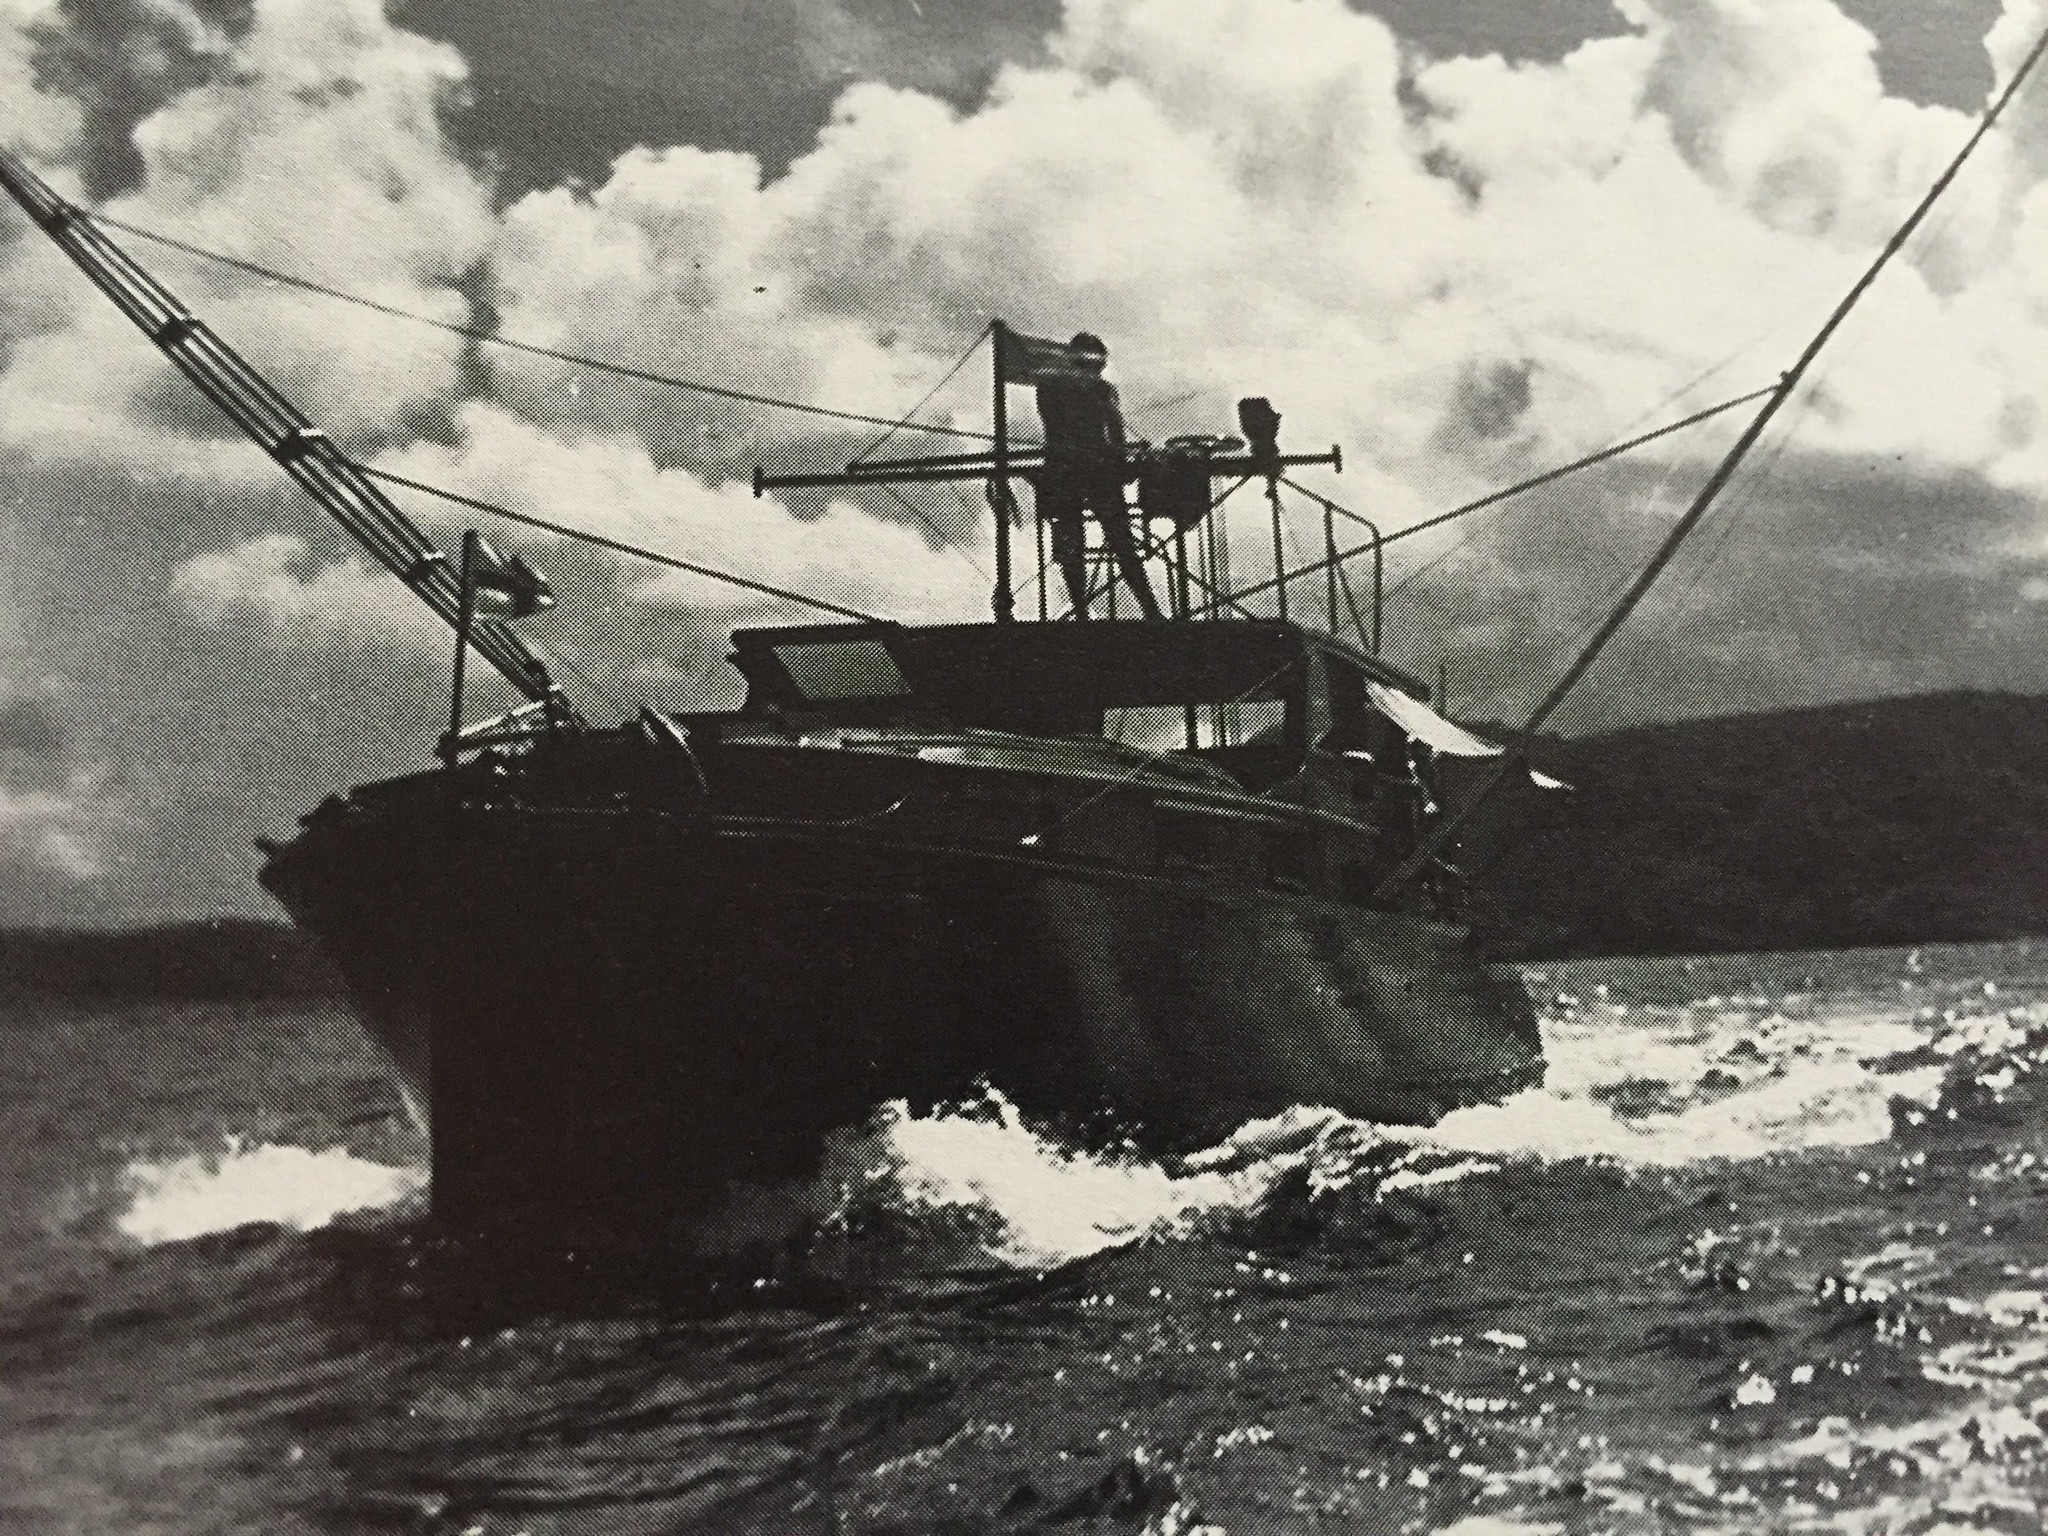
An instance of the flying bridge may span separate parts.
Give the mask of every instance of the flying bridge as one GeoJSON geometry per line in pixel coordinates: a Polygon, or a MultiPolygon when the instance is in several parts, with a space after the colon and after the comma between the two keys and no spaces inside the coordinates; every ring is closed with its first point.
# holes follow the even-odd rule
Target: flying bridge
{"type": "Polygon", "coordinates": [[[888,487],[906,484],[983,481],[996,526],[995,618],[1002,623],[1015,619],[1011,532],[1022,520],[1012,484],[1019,479],[1033,489],[1043,619],[1046,570],[1058,567],[1068,589],[1070,618],[1088,620],[1100,602],[1114,618],[1120,586],[1147,619],[1189,619],[1230,606],[1227,536],[1211,515],[1236,486],[1261,478],[1270,502],[1280,617],[1288,616],[1280,487],[1291,468],[1320,465],[1342,472],[1342,449],[1288,454],[1279,448],[1280,415],[1264,397],[1239,400],[1240,435],[1187,435],[1154,443],[1125,440],[1114,389],[1099,378],[1106,349],[1086,333],[1067,344],[1019,334],[997,320],[991,323],[993,440],[988,449],[909,458],[854,460],[840,471],[776,474],[755,468],[753,493],[786,489],[888,487]],[[1048,433],[1045,444],[1012,444],[1008,425],[1009,386],[1035,386],[1048,433]],[[1146,567],[1156,562],[1166,574],[1168,599],[1162,605],[1146,567]],[[1216,482],[1236,482],[1221,497],[1212,492],[1216,482]]]}

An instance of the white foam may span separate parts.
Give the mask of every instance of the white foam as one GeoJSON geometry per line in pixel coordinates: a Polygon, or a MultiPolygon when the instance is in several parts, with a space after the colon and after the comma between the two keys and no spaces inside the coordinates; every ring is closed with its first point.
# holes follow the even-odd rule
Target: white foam
{"type": "Polygon", "coordinates": [[[1674,1167],[1711,1160],[1746,1160],[1789,1151],[1867,1145],[1883,1141],[1890,1135],[1893,1098],[1930,1099],[1943,1081],[1940,1066],[1892,1074],[1876,1073],[1855,1060],[1801,1066],[1725,1097],[1665,1113],[1625,1119],[1604,1102],[1548,1088],[1524,1091],[1498,1104],[1474,1106],[1454,1112],[1434,1126],[1409,1135],[1420,1144],[1491,1158],[1521,1157],[1552,1161],[1602,1158],[1643,1167],[1674,1167]]]}
{"type": "Polygon", "coordinates": [[[1874,1144],[1889,1138],[1897,1099],[1932,1103],[1947,1070],[1939,1062],[1889,1069],[1886,1059],[1932,1041],[2002,1039],[2007,1032],[1981,1021],[1915,1020],[1897,1013],[1847,1011],[1819,1019],[1729,1012],[1717,1003],[1547,1021],[1547,1083],[1494,1104],[1467,1107],[1426,1128],[1370,1126],[1327,1108],[1300,1106],[1245,1126],[1216,1147],[1174,1164],[1077,1152],[1034,1132],[998,1093],[976,1107],[919,1117],[894,1104],[860,1149],[862,1193],[911,1210],[968,1210],[985,1222],[990,1256],[1029,1267],[1061,1263],[1133,1241],[1179,1235],[1213,1214],[1254,1209],[1288,1176],[1306,1171],[1312,1191],[1349,1189],[1374,1195],[1428,1192],[1520,1162],[1606,1160],[1649,1169],[1874,1144]],[[1638,1083],[1659,1088],[1673,1107],[1638,1116],[1616,1112],[1610,1091],[1638,1083]]]}
{"type": "Polygon", "coordinates": [[[866,1208],[966,1216],[933,1232],[940,1241],[969,1240],[982,1255],[1025,1268],[1050,1267],[1133,1242],[1182,1236],[1214,1216],[1253,1212],[1285,1182],[1304,1175],[1308,1192],[1434,1198],[1452,1186],[1520,1163],[1600,1160],[1653,1169],[1879,1143],[1891,1137],[1896,1102],[1934,1103],[1957,1051],[2010,1048],[2027,1038],[2019,1018],[1970,1018],[1860,1002],[1794,1017],[1761,998],[1640,1006],[1624,1018],[1610,1002],[1545,1020],[1546,1083],[1496,1104],[1471,1106],[1424,1128],[1369,1125],[1326,1107],[1299,1105],[1244,1126],[1213,1148],[1169,1162],[1075,1150],[1033,1130],[1003,1095],[989,1090],[979,1104],[919,1116],[889,1104],[867,1130],[834,1138],[821,1180],[730,1219],[734,1232],[752,1237],[833,1225],[866,1208]],[[1617,1109],[1646,1098],[1653,1113],[1617,1109]]]}
{"type": "Polygon", "coordinates": [[[1806,1434],[1741,1459],[1735,1469],[1748,1474],[1781,1472],[1818,1463],[1835,1473],[1850,1472],[1860,1455],[1882,1456],[1891,1460],[1894,1475],[1913,1474],[1918,1484],[1859,1507],[1844,1506],[1799,1528],[1851,1536],[1900,1531],[1992,1535],[2036,1527],[2038,1508],[2015,1476],[2036,1462],[2043,1438],[2039,1416],[2048,1410],[2048,1399],[2022,1406],[1981,1397],[1969,1404],[1901,1425],[1868,1425],[1833,1416],[1820,1419],[1806,1434]]]}
{"type": "Polygon", "coordinates": [[[1786,1152],[1876,1144],[1890,1137],[1894,1101],[1934,1102],[1946,1070],[1940,1062],[1889,1068],[1887,1059],[1932,1044],[1938,1057],[1965,1049],[2010,1049],[2024,1034],[2006,1019],[1916,1019],[1906,1012],[1853,1008],[1815,1018],[1727,1013],[1713,1000],[1684,1007],[1639,1010],[1625,1021],[1617,1015],[1552,1018],[1545,1026],[1546,1083],[1497,1103],[1459,1109],[1425,1131],[1397,1133],[1413,1144],[1474,1156],[1555,1161],[1601,1158],[1644,1167],[1675,1167],[1712,1160],[1747,1160],[1786,1152]],[[1659,1091],[1671,1105],[1639,1116],[1618,1113],[1613,1102],[1632,1083],[1659,1091]]]}
{"type": "Polygon", "coordinates": [[[425,1170],[360,1159],[341,1147],[314,1151],[299,1146],[231,1143],[223,1152],[190,1154],[162,1162],[133,1162],[122,1175],[130,1200],[114,1223],[123,1235],[145,1245],[182,1241],[261,1222],[307,1232],[327,1225],[343,1214],[390,1207],[425,1187],[425,1170]]]}
{"type": "Polygon", "coordinates": [[[986,1246],[992,1257],[1030,1268],[1066,1262],[1141,1239],[1177,1235],[1211,1212],[1254,1208],[1285,1169],[1272,1159],[1176,1175],[1154,1162],[1094,1155],[1064,1148],[1029,1129],[1009,1101],[993,1093],[978,1112],[913,1116],[901,1103],[888,1107],[874,1143],[881,1160],[871,1182],[890,1184],[895,1197],[909,1208],[970,1210],[994,1219],[986,1246]]]}

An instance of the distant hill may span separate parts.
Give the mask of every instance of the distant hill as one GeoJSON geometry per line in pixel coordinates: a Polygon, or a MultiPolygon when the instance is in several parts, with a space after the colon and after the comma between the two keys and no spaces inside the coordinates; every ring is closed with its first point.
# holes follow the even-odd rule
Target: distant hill
{"type": "Polygon", "coordinates": [[[1570,795],[1515,789],[1470,833],[1463,862],[1474,878],[1475,912],[1500,953],[1521,957],[1638,952],[1779,950],[1995,939],[2048,934],[2048,699],[1999,694],[1955,693],[1651,726],[1575,740],[1544,740],[1532,754],[1538,765],[1575,785],[1570,795]]]}
{"type": "Polygon", "coordinates": [[[32,995],[97,999],[254,1000],[312,997],[339,993],[340,983],[310,939],[286,925],[252,920],[229,919],[117,932],[56,930],[0,931],[0,997],[32,995]]]}

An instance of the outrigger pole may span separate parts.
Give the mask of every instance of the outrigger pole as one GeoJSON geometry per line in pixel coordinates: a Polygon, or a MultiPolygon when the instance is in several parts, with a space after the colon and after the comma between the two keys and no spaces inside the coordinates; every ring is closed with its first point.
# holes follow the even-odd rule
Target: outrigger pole
{"type": "MultiPolygon", "coordinates": [[[[2048,48],[2048,31],[2042,33],[1968,140],[1817,331],[1624,594],[1530,716],[1520,734],[1524,743],[1546,722],[1570,694],[1712,506],[1771,421],[1790,398],[1826,344],[1920,225],[2009,105],[2048,48]]],[[[1374,904],[1388,903],[1426,867],[1522,761],[1520,746],[1498,758],[1488,777],[1391,872],[1371,894],[1374,904]]]]}
{"type": "MultiPolygon", "coordinates": [[[[0,150],[0,183],[38,226],[192,383],[266,452],[317,503],[445,621],[459,628],[465,604],[462,579],[447,556],[321,431],[208,326],[100,230],[87,212],[64,199],[11,154],[0,150]]],[[[500,618],[472,615],[467,641],[555,724],[580,724],[543,663],[500,618]]]]}

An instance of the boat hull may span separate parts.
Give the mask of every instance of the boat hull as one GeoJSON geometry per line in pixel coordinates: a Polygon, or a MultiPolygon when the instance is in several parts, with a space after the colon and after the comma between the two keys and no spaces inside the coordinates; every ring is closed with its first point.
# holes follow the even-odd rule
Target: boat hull
{"type": "Polygon", "coordinates": [[[929,1107],[995,1087],[1031,1118],[1085,1139],[1127,1139],[1158,1153],[1193,1149],[1289,1105],[1325,1105],[1372,1120],[1420,1122],[1538,1080],[1541,1048],[1525,994],[1482,964],[1464,928],[1423,915],[979,851],[881,844],[846,829],[769,819],[451,806],[431,815],[318,822],[272,859],[265,882],[332,953],[432,1133],[434,1216],[455,1236],[522,1236],[573,1244],[660,1241],[724,1198],[733,1182],[773,1183],[812,1172],[827,1135],[898,1099],[929,1107]]]}

